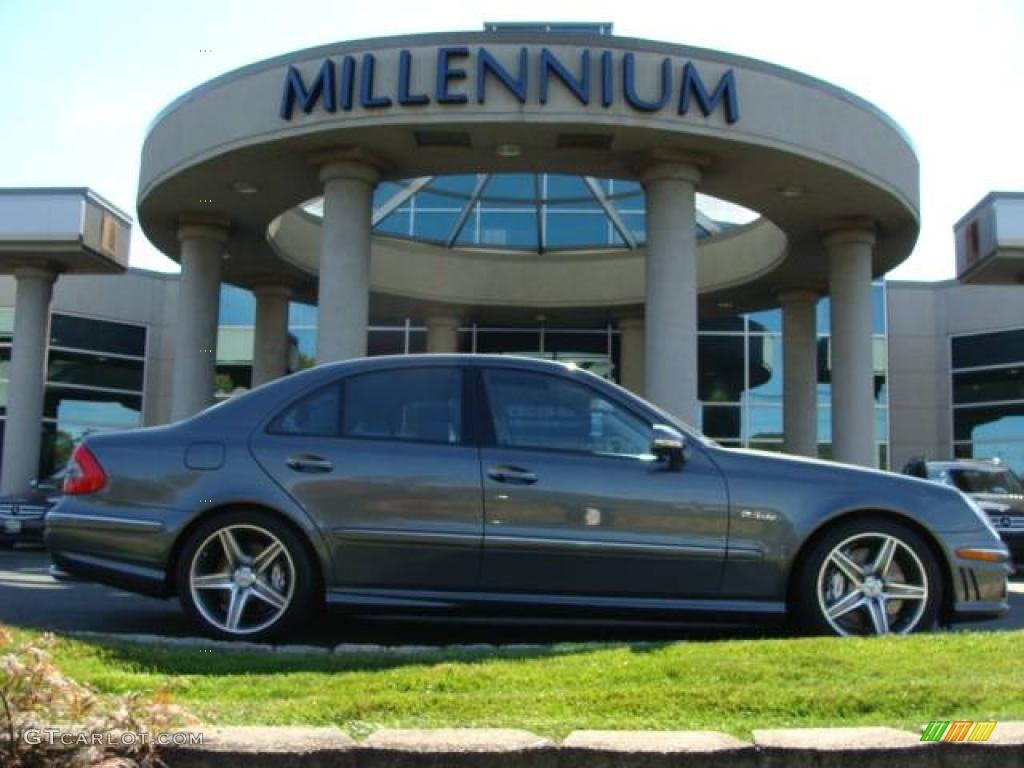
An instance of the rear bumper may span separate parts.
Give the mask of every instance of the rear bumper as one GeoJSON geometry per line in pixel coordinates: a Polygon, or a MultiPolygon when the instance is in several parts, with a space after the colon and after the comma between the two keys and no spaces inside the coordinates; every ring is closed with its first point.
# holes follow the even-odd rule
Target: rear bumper
{"type": "Polygon", "coordinates": [[[41,543],[43,539],[44,523],[44,517],[27,517],[4,514],[0,514],[0,543],[17,543],[24,542],[41,543]]]}

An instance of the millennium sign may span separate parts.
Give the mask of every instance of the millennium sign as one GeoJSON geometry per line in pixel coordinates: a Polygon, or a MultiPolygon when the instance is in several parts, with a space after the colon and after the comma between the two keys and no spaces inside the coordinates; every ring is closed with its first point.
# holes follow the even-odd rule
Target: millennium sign
{"type": "Polygon", "coordinates": [[[535,81],[540,105],[546,104],[553,86],[564,89],[584,107],[596,102],[607,109],[620,100],[638,112],[651,113],[671,109],[684,116],[695,106],[706,118],[721,107],[727,124],[739,120],[737,85],[731,68],[710,89],[691,62],[676,66],[670,58],[662,58],[657,92],[640,94],[637,84],[636,54],[627,52],[617,58],[612,51],[593,52],[583,48],[572,62],[560,57],[547,48],[536,50],[521,47],[515,67],[507,68],[487,48],[439,47],[432,68],[432,88],[426,91],[412,90],[414,67],[423,66],[423,59],[415,60],[409,50],[400,50],[396,78],[386,83],[376,78],[377,54],[371,53],[324,60],[315,76],[309,81],[292,65],[286,74],[279,112],[281,118],[290,121],[296,108],[309,115],[319,103],[326,112],[349,111],[356,105],[364,109],[425,106],[432,103],[451,105],[486,102],[493,88],[501,89],[522,104],[527,104],[531,81],[535,81]]]}

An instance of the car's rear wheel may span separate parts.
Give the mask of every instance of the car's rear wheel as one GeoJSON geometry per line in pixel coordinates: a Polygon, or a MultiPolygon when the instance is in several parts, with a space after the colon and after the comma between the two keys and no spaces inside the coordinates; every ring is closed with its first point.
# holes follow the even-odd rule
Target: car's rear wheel
{"type": "Polygon", "coordinates": [[[813,634],[824,634],[864,636],[907,633],[930,629],[936,622],[942,598],[942,582],[937,561],[931,549],[916,531],[898,522],[882,518],[852,520],[838,524],[824,533],[812,546],[797,575],[793,608],[802,627],[813,634]]]}
{"type": "Polygon", "coordinates": [[[259,510],[240,510],[216,516],[198,526],[184,545],[177,569],[178,593],[186,613],[209,634],[225,639],[264,640],[276,637],[307,615],[315,595],[314,566],[297,534],[273,515],[259,510]]]}

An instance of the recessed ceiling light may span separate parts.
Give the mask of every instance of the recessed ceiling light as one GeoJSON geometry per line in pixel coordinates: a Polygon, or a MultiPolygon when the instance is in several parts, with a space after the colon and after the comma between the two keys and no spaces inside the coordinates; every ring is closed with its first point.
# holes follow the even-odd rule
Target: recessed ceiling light
{"type": "Polygon", "coordinates": [[[795,199],[801,197],[806,189],[803,186],[794,184],[792,185],[788,185],[781,187],[778,191],[781,196],[788,199],[795,199]]]}
{"type": "Polygon", "coordinates": [[[242,181],[234,181],[231,186],[234,191],[240,194],[247,195],[252,195],[259,192],[259,187],[254,184],[242,181]]]}
{"type": "Polygon", "coordinates": [[[501,157],[508,158],[514,158],[521,155],[521,145],[508,143],[506,144],[501,144],[496,147],[496,154],[501,157]]]}

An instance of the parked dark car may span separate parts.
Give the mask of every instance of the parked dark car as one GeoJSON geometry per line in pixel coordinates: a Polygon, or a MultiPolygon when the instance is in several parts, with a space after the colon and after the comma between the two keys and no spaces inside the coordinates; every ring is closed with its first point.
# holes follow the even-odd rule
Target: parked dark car
{"type": "Polygon", "coordinates": [[[1024,562],[1024,483],[1012,469],[996,460],[968,459],[942,461],[928,461],[918,458],[910,461],[904,468],[904,473],[952,486],[973,498],[986,513],[998,534],[1007,545],[1015,561],[1019,564],[1024,562]]]}
{"type": "Polygon", "coordinates": [[[56,503],[62,492],[64,470],[62,469],[50,477],[32,482],[29,492],[22,494],[0,496],[0,548],[11,548],[20,543],[42,545],[44,528],[44,515],[56,503]]]}
{"type": "Polygon", "coordinates": [[[810,632],[855,635],[911,632],[943,621],[976,620],[1006,614],[1008,553],[977,504],[955,489],[901,476],[827,462],[722,448],[626,390],[572,366],[513,357],[428,355],[372,358],[322,366],[273,382],[172,426],[89,436],[75,451],[65,482],[65,497],[48,516],[46,538],[57,572],[78,575],[156,596],[178,596],[187,614],[208,633],[227,638],[265,638],[283,633],[322,602],[363,612],[547,615],[725,619],[789,617],[810,632]]]}

